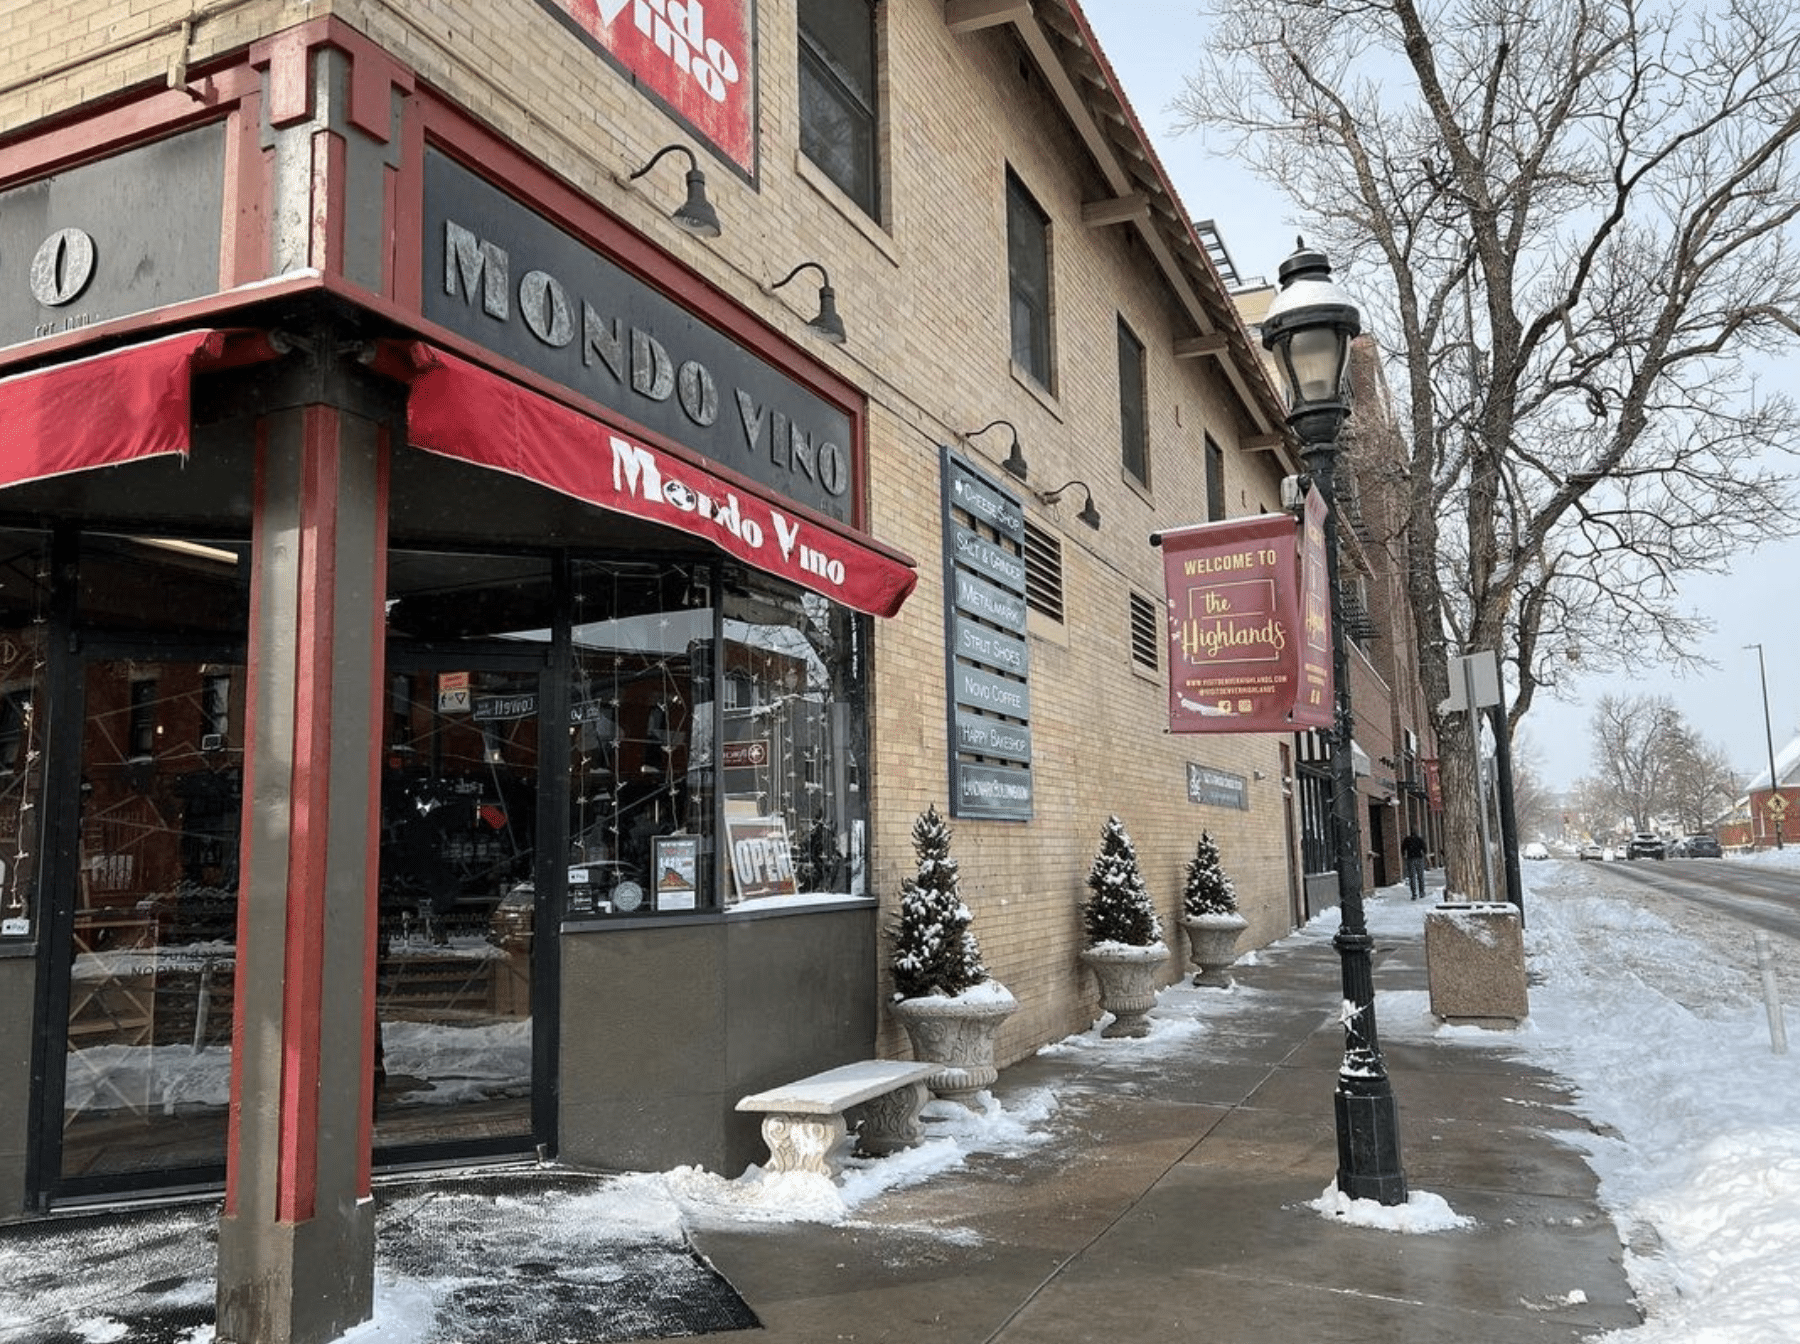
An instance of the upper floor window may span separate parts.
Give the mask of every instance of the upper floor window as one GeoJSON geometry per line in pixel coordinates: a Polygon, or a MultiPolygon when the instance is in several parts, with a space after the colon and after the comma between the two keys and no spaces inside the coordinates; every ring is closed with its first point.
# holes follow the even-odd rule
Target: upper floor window
{"type": "Polygon", "coordinates": [[[880,204],[876,146],[878,108],[874,6],[871,0],[798,0],[800,150],[871,217],[877,217],[880,204]]]}
{"type": "Polygon", "coordinates": [[[1144,346],[1121,319],[1117,328],[1119,394],[1122,464],[1124,470],[1130,478],[1143,485],[1149,485],[1149,453],[1145,356],[1144,346]]]}
{"type": "Polygon", "coordinates": [[[1226,513],[1224,470],[1224,453],[1217,441],[1210,434],[1205,437],[1205,478],[1208,521],[1222,520],[1226,513]]]}
{"type": "Polygon", "coordinates": [[[1050,323],[1049,218],[1010,172],[1006,182],[1008,265],[1012,361],[1047,389],[1052,389],[1050,323]]]}

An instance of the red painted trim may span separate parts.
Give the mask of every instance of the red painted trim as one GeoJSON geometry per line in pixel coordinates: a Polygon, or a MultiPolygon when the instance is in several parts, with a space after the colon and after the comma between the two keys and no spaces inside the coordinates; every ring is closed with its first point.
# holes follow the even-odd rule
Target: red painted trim
{"type": "Polygon", "coordinates": [[[347,174],[347,146],[342,136],[322,129],[312,136],[312,175],[310,187],[310,222],[309,264],[316,269],[340,275],[344,270],[347,174]]]}
{"type": "MultiPolygon", "coordinates": [[[[227,1216],[237,1214],[242,1153],[243,1063],[245,1056],[246,1001],[240,993],[234,999],[227,1127],[227,1151],[224,1211],[227,1216]]],[[[260,647],[253,639],[247,652],[243,798],[250,799],[260,796],[261,786],[256,767],[263,710],[260,697],[260,647]]],[[[258,537],[267,506],[267,422],[259,418],[255,427],[252,537],[258,537]]],[[[251,549],[249,629],[253,632],[261,627],[266,549],[258,544],[251,549]]],[[[263,897],[246,881],[237,904],[236,947],[251,947],[250,911],[263,897]]],[[[240,834],[239,873],[252,874],[252,844],[255,827],[243,826],[240,834]]]]}
{"type": "Polygon", "coordinates": [[[272,189],[268,159],[260,144],[260,94],[247,95],[226,123],[219,284],[223,291],[266,276],[270,251],[266,233],[272,189]]]}
{"type": "MultiPolygon", "coordinates": [[[[249,289],[208,296],[70,331],[0,352],[0,376],[53,361],[51,356],[78,357],[85,347],[132,336],[144,339],[160,331],[172,331],[198,324],[225,326],[267,326],[267,315],[246,315],[247,310],[269,301],[324,288],[320,276],[309,272],[249,289]]],[[[348,291],[340,285],[335,292],[358,295],[363,291],[348,291]]]]}
{"type": "Polygon", "coordinates": [[[423,187],[423,169],[426,141],[426,112],[430,99],[416,93],[408,101],[402,117],[400,167],[394,192],[396,204],[390,217],[394,227],[393,246],[393,272],[388,291],[396,302],[415,315],[422,310],[423,187]]]}
{"type": "Polygon", "coordinates": [[[270,126],[279,129],[305,121],[311,117],[311,52],[314,44],[308,33],[310,24],[272,35],[264,49],[259,43],[258,54],[266,50],[270,126]]]}
{"type": "Polygon", "coordinates": [[[314,1216],[318,1171],[319,1083],[329,820],[336,537],[340,463],[339,420],[335,407],[304,407],[300,515],[299,599],[296,638],[295,731],[284,970],[276,1216],[280,1222],[301,1222],[314,1216]]]}
{"type": "MultiPolygon", "coordinates": [[[[370,603],[369,647],[379,652],[370,686],[369,720],[375,741],[369,744],[368,812],[365,821],[364,933],[362,1069],[363,1095],[360,1116],[361,1137],[356,1178],[358,1195],[367,1196],[372,1188],[372,1165],[375,1045],[379,932],[379,889],[382,751],[387,687],[386,663],[386,606],[380,599],[370,603]]],[[[389,515],[392,443],[385,425],[378,430],[375,517],[380,520],[373,571],[369,576],[369,591],[379,597],[387,592],[388,549],[386,521],[389,515]]]]}
{"type": "Polygon", "coordinates": [[[256,92],[261,83],[256,71],[245,64],[220,70],[187,85],[201,96],[195,99],[185,91],[165,89],[127,103],[79,109],[79,119],[53,128],[27,128],[0,149],[0,188],[38,177],[88,161],[106,157],[134,143],[157,138],[222,118],[239,100],[256,92]]]}

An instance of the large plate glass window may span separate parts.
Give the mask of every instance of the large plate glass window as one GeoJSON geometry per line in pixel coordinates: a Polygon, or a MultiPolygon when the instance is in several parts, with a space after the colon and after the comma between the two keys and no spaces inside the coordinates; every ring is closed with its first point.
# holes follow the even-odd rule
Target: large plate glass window
{"type": "Polygon", "coordinates": [[[864,620],[819,595],[767,581],[747,570],[728,577],[723,594],[722,696],[720,758],[730,903],[793,894],[866,895],[866,812],[862,784],[866,748],[864,620]]]}
{"type": "Polygon", "coordinates": [[[574,565],[569,750],[569,833],[567,913],[578,918],[694,910],[716,903],[712,879],[713,762],[710,748],[713,708],[714,570],[707,565],[594,562],[574,565]]]}
{"type": "MultiPolygon", "coordinates": [[[[241,649],[247,603],[248,549],[241,541],[88,534],[81,539],[79,566],[79,716],[75,732],[47,747],[78,752],[78,759],[52,763],[63,799],[52,807],[61,835],[52,882],[60,927],[52,982],[66,1022],[63,1050],[44,1061],[49,1095],[60,1098],[58,1126],[45,1148],[61,1153],[53,1169],[71,1190],[211,1179],[223,1165],[231,1067],[247,685],[241,649]]],[[[23,726],[28,738],[36,732],[35,703],[23,726]]]]}
{"type": "Polygon", "coordinates": [[[394,1161],[448,1151],[518,1151],[535,1131],[534,1088],[541,1066],[534,1027],[541,757],[546,744],[546,666],[552,637],[552,565],[546,557],[397,550],[390,553],[380,835],[375,1142],[380,1160],[394,1161]]]}

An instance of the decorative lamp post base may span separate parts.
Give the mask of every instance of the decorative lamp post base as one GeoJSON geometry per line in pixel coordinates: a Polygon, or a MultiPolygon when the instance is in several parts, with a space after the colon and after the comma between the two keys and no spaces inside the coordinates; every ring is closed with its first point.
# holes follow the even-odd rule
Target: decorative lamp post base
{"type": "Polygon", "coordinates": [[[1334,1098],[1338,1147],[1337,1187],[1341,1194],[1353,1199],[1372,1199],[1384,1206],[1403,1205],[1408,1197],[1406,1178],[1401,1163],[1397,1106],[1391,1090],[1384,1089],[1373,1095],[1358,1090],[1341,1076],[1334,1098]]]}

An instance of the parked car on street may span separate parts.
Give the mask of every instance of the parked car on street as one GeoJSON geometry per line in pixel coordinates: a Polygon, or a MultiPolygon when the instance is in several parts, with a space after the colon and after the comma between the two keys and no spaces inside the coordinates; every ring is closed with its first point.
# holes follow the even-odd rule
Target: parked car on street
{"type": "Polygon", "coordinates": [[[1546,846],[1539,842],[1529,842],[1521,849],[1522,857],[1528,860],[1546,860],[1550,858],[1550,854],[1546,846]]]}
{"type": "Polygon", "coordinates": [[[1636,832],[1627,844],[1626,857],[1632,859],[1647,857],[1662,860],[1667,856],[1666,844],[1661,837],[1651,832],[1636,832]]]}
{"type": "Polygon", "coordinates": [[[1676,842],[1674,852],[1677,856],[1693,858],[1722,858],[1722,847],[1715,837],[1705,834],[1695,834],[1684,837],[1676,842]]]}

